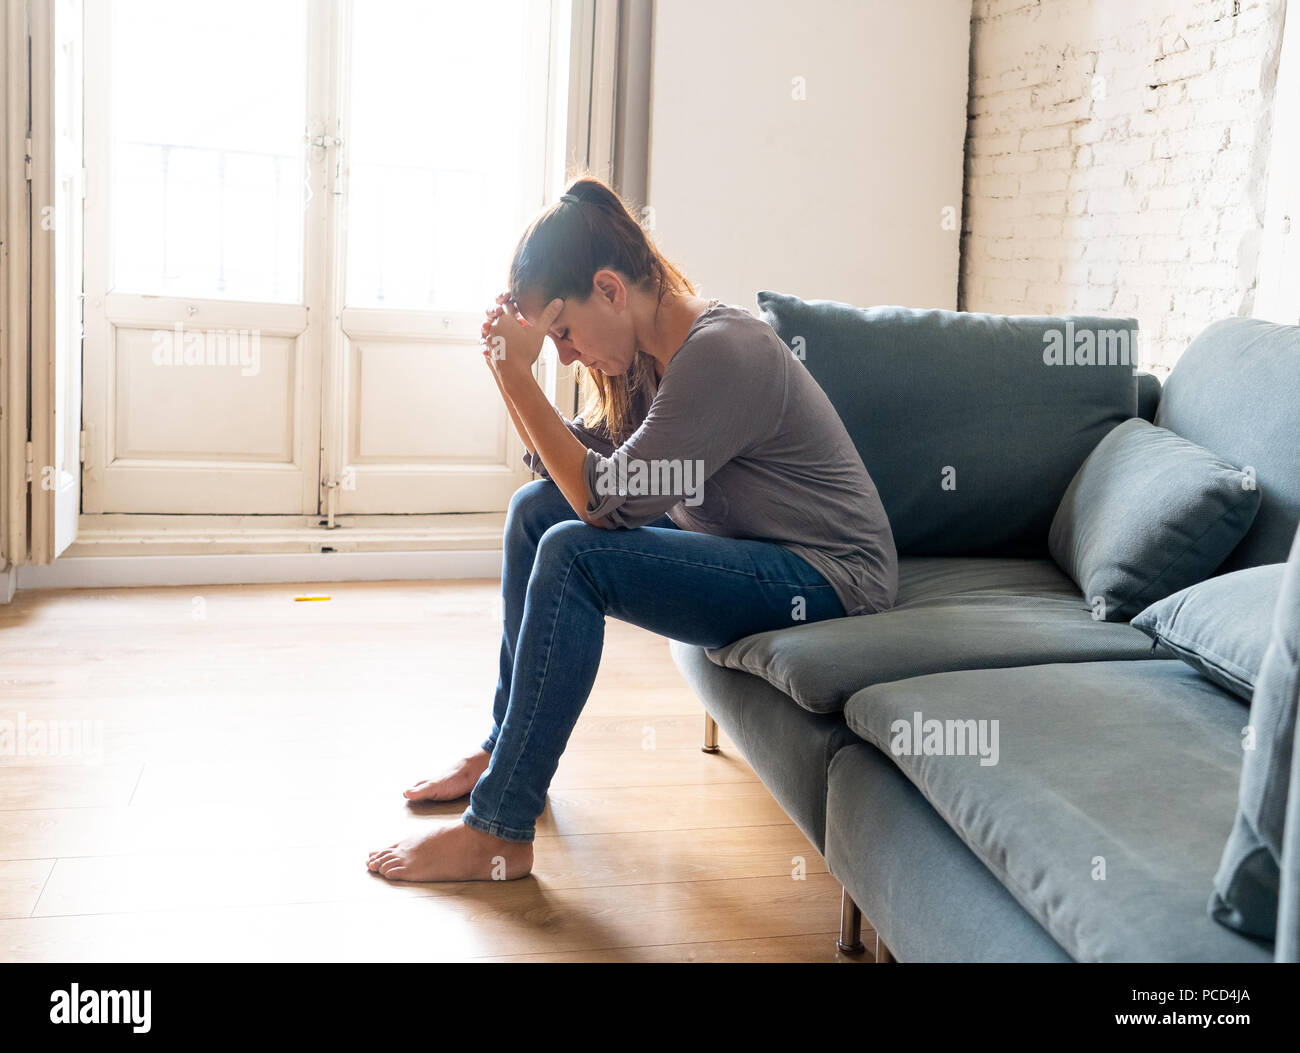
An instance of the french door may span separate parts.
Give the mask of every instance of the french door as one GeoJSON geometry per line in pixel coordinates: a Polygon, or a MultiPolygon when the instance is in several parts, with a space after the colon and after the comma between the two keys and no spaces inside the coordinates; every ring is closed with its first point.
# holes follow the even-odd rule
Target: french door
{"type": "Polygon", "coordinates": [[[476,348],[482,311],[502,285],[514,237],[563,179],[569,4],[558,0],[496,0],[472,3],[419,0],[187,0],[104,0],[86,5],[85,129],[86,135],[83,513],[350,514],[499,511],[526,475],[517,439],[476,348]]]}

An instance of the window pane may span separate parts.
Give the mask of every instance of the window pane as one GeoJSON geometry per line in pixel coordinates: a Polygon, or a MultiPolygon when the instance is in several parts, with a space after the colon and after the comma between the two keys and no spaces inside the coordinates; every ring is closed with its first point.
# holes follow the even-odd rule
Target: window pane
{"type": "Polygon", "coordinates": [[[303,213],[306,200],[306,0],[223,0],[219,3],[178,3],[173,0],[114,0],[112,19],[109,90],[113,288],[124,291],[234,300],[301,302],[303,213]]]}
{"type": "Polygon", "coordinates": [[[509,257],[524,221],[541,203],[544,168],[547,37],[528,32],[546,6],[542,0],[480,0],[474,3],[416,0],[368,0],[353,8],[350,119],[348,131],[347,302],[354,306],[474,311],[482,308],[504,286],[509,257]]]}

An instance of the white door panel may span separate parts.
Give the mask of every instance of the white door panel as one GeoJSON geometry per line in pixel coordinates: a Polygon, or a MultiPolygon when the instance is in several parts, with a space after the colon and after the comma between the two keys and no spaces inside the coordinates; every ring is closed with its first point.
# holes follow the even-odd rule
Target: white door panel
{"type": "Polygon", "coordinates": [[[351,342],[352,375],[356,389],[352,403],[358,428],[351,435],[356,465],[403,459],[435,465],[441,462],[488,465],[503,464],[506,453],[503,413],[482,411],[496,392],[488,373],[458,346],[441,347],[420,342],[404,343],[373,341],[351,342]]]}
{"type": "Polygon", "coordinates": [[[546,0],[497,0],[475,4],[429,4],[419,0],[350,4],[343,146],[350,175],[342,196],[345,305],[332,349],[339,361],[328,372],[337,382],[327,396],[326,461],[333,466],[334,511],[343,514],[501,511],[529,474],[522,461],[523,451],[477,344],[484,309],[505,285],[507,265],[520,229],[553,190],[549,169],[554,79],[562,75],[551,44],[558,20],[546,0]],[[395,99],[420,100],[414,109],[394,104],[395,99]],[[486,65],[476,41],[491,49],[486,65]]]}
{"type": "Polygon", "coordinates": [[[287,337],[227,336],[224,330],[191,330],[186,340],[172,339],[171,333],[115,326],[116,345],[114,463],[135,459],[177,456],[223,461],[262,460],[291,463],[294,454],[292,425],[295,397],[294,360],[296,341],[287,337]],[[230,349],[228,367],[198,370],[177,359],[170,368],[161,368],[159,335],[165,337],[164,349],[194,340],[201,355],[205,335],[208,348],[230,349]],[[254,363],[245,368],[240,361],[254,363]]]}
{"type": "Polygon", "coordinates": [[[522,462],[523,448],[514,432],[476,341],[455,333],[471,325],[470,317],[348,309],[342,315],[346,354],[342,426],[345,465],[335,500],[335,512],[344,514],[382,510],[391,513],[473,512],[503,508],[515,489],[530,477],[522,462]]]}
{"type": "Polygon", "coordinates": [[[313,451],[303,446],[301,420],[311,417],[312,405],[304,405],[300,392],[308,314],[301,305],[195,302],[112,294],[105,298],[104,320],[114,340],[105,372],[109,376],[106,426],[88,434],[88,459],[99,465],[97,483],[102,512],[176,512],[250,514],[284,512],[287,492],[300,501],[303,463],[311,463],[313,451]],[[238,493],[228,492],[232,477],[240,479],[238,493]]]}
{"type": "Polygon", "coordinates": [[[328,201],[324,156],[306,142],[314,20],[328,9],[300,1],[267,6],[244,0],[221,5],[172,4],[157,0],[105,0],[87,11],[93,38],[108,42],[87,55],[89,153],[86,395],[87,449],[84,511],[95,513],[293,514],[314,510],[319,476],[319,317],[306,307],[314,292],[306,262],[318,258],[328,201]],[[258,77],[243,76],[225,64],[237,52],[241,69],[258,67],[258,77]],[[178,39],[204,40],[202,48],[168,48],[178,39]]]}

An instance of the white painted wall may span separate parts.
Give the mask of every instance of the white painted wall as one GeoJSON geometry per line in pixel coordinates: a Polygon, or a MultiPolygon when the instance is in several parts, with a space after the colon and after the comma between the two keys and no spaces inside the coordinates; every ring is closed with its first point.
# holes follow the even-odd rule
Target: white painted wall
{"type": "Polygon", "coordinates": [[[959,229],[943,222],[945,208],[960,227],[971,4],[962,0],[660,0],[656,3],[648,195],[657,243],[707,294],[751,309],[760,288],[852,303],[952,308],[956,305],[959,229]],[[795,78],[804,78],[806,99],[797,99],[795,78]]]}

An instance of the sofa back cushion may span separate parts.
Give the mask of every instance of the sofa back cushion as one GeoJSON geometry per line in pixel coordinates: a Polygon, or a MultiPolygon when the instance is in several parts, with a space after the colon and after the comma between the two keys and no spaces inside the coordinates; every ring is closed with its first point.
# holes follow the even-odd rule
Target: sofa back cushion
{"type": "Polygon", "coordinates": [[[1232,318],[1211,324],[1188,346],[1163,386],[1155,423],[1198,444],[1254,475],[1261,494],[1261,506],[1250,530],[1225,562],[1222,571],[1285,561],[1300,518],[1300,326],[1279,325],[1252,319],[1232,318]]]}
{"type": "Polygon", "coordinates": [[[886,306],[863,309],[830,301],[808,301],[766,290],[757,297],[762,314],[823,387],[853,438],[888,513],[900,555],[1044,555],[1048,529],[1066,487],[1094,447],[1112,428],[1137,413],[1136,321],[1090,317],[1006,316],[886,306]]]}

